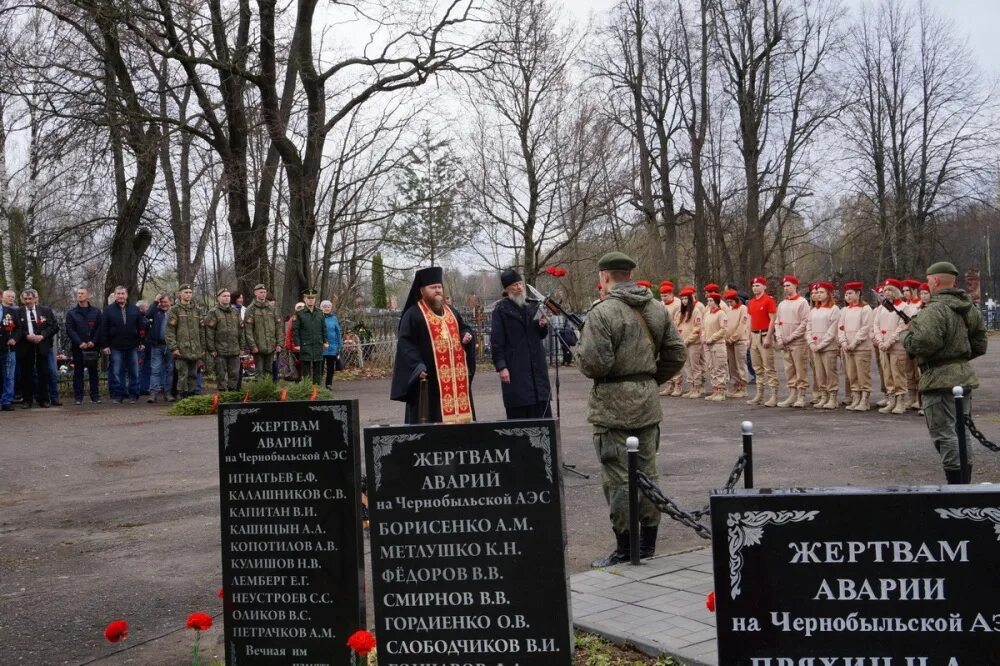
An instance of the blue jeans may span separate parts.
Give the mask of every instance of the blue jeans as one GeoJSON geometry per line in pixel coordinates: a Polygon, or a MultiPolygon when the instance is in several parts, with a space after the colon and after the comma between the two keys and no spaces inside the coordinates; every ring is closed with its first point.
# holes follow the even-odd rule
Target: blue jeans
{"type": "Polygon", "coordinates": [[[84,393],[84,374],[86,370],[89,377],[89,391],[91,400],[95,401],[99,399],[99,365],[95,364],[89,367],[84,366],[82,351],[78,348],[72,350],[73,363],[74,367],[73,374],[73,383],[74,399],[77,401],[82,401],[84,393]]]}
{"type": "Polygon", "coordinates": [[[111,355],[109,373],[109,387],[112,399],[122,399],[126,397],[137,398],[139,393],[138,369],[138,355],[137,348],[123,350],[111,349],[111,355]]]}
{"type": "Polygon", "coordinates": [[[2,372],[3,376],[2,391],[0,394],[0,404],[7,405],[11,404],[13,400],[15,388],[16,370],[16,356],[12,347],[10,350],[0,353],[0,363],[2,363],[2,372]]]}
{"type": "Polygon", "coordinates": [[[151,346],[147,345],[142,353],[140,360],[139,385],[140,394],[147,394],[150,392],[152,368],[151,365],[151,346]]]}
{"type": "Polygon", "coordinates": [[[150,370],[149,389],[153,396],[161,392],[169,393],[172,386],[173,364],[173,357],[167,345],[152,345],[146,348],[150,355],[149,366],[150,370]]]}

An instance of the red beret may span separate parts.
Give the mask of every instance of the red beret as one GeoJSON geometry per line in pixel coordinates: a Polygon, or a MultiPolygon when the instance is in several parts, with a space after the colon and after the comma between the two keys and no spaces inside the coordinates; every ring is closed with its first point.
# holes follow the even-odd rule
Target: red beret
{"type": "Polygon", "coordinates": [[[646,280],[638,280],[635,285],[645,287],[651,289],[652,287],[652,283],[646,280]]]}
{"type": "Polygon", "coordinates": [[[739,293],[735,290],[731,289],[724,292],[723,297],[726,300],[734,300],[739,298],[739,293]]]}
{"type": "Polygon", "coordinates": [[[816,288],[822,288],[829,292],[833,292],[835,288],[833,283],[827,282],[816,282],[816,288]]]}
{"type": "Polygon", "coordinates": [[[810,292],[811,291],[815,290],[817,288],[818,284],[817,282],[812,282],[814,283],[810,283],[808,288],[810,292]]]}
{"type": "Polygon", "coordinates": [[[751,279],[751,285],[757,284],[761,284],[767,287],[767,281],[765,277],[761,276],[757,276],[751,279]]]}
{"type": "Polygon", "coordinates": [[[674,291],[674,285],[672,281],[667,280],[660,283],[660,289],[661,293],[669,293],[674,291]]]}
{"type": "Polygon", "coordinates": [[[695,295],[695,290],[693,286],[688,285],[683,287],[679,293],[679,296],[687,296],[689,297],[695,295]]]}
{"type": "Polygon", "coordinates": [[[908,287],[912,289],[919,289],[921,283],[919,280],[911,279],[906,279],[902,281],[903,287],[908,287]]]}
{"type": "Polygon", "coordinates": [[[720,288],[717,284],[713,283],[705,284],[704,290],[708,293],[715,292],[719,292],[720,288]]]}
{"type": "Polygon", "coordinates": [[[722,299],[722,295],[716,291],[711,291],[706,294],[706,297],[709,298],[719,301],[722,299]]]}
{"type": "Polygon", "coordinates": [[[930,292],[930,288],[928,283],[921,283],[918,288],[918,291],[925,291],[930,292]]]}
{"type": "Polygon", "coordinates": [[[863,283],[859,281],[853,282],[848,282],[844,284],[844,290],[850,290],[859,292],[863,290],[863,283]]]}
{"type": "Polygon", "coordinates": [[[782,278],[782,283],[792,283],[799,286],[800,281],[796,276],[792,275],[787,275],[782,278]]]}
{"type": "Polygon", "coordinates": [[[891,286],[897,289],[902,289],[903,285],[901,281],[893,278],[887,278],[884,282],[884,286],[891,286]]]}

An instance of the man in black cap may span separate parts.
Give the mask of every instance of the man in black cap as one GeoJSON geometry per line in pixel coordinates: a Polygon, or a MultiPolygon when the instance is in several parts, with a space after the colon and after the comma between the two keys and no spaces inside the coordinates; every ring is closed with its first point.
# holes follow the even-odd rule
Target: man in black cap
{"type": "Polygon", "coordinates": [[[475,370],[474,332],[462,319],[457,310],[445,304],[442,281],[444,271],[439,267],[429,267],[417,271],[404,307],[398,330],[398,339],[390,398],[406,403],[405,423],[433,422],[466,423],[475,420],[470,387],[475,370]]]}
{"type": "Polygon", "coordinates": [[[492,313],[491,342],[492,359],[500,378],[504,405],[508,419],[543,418],[551,416],[550,402],[550,386],[544,348],[542,341],[548,333],[548,321],[538,304],[526,302],[525,285],[521,276],[516,270],[511,268],[503,271],[500,276],[505,295],[495,306],[492,313]]]}

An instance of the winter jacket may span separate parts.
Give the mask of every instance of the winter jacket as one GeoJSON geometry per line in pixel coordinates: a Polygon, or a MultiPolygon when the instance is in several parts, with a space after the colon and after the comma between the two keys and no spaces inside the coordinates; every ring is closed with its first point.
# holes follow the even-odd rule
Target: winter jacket
{"type": "Polygon", "coordinates": [[[153,346],[162,346],[166,345],[166,323],[169,316],[169,310],[165,311],[158,307],[151,307],[147,312],[146,316],[148,324],[148,330],[146,338],[149,344],[153,346]]]}
{"type": "Polygon", "coordinates": [[[81,343],[95,342],[95,347],[100,345],[102,314],[101,310],[91,305],[83,308],[78,305],[69,309],[66,314],[65,321],[66,332],[72,343],[72,350],[80,350],[81,343]]]}
{"type": "Polygon", "coordinates": [[[205,340],[205,348],[208,353],[214,352],[219,355],[226,356],[238,356],[240,352],[241,332],[241,324],[239,312],[229,305],[225,306],[217,305],[210,309],[204,320],[205,340]]]}
{"type": "Polygon", "coordinates": [[[673,377],[682,369],[686,356],[684,344],[662,305],[652,297],[650,290],[630,282],[616,285],[605,299],[591,309],[576,350],[581,372],[595,381],[589,399],[588,421],[596,426],[617,429],[641,428],[659,423],[662,418],[661,401],[654,387],[673,377]],[[639,314],[645,319],[650,333],[640,323],[639,314]]]}
{"type": "Polygon", "coordinates": [[[168,315],[166,342],[171,352],[180,350],[180,358],[188,360],[197,360],[203,358],[205,346],[204,329],[200,314],[193,303],[186,304],[178,303],[171,308],[168,315]]]}
{"type": "Polygon", "coordinates": [[[342,345],[342,333],[338,318],[335,314],[331,313],[325,316],[325,323],[327,331],[327,337],[328,347],[323,353],[324,356],[338,356],[342,345]]]}
{"type": "Polygon", "coordinates": [[[257,347],[259,353],[266,354],[273,353],[276,347],[283,346],[285,329],[276,305],[260,302],[255,299],[251,304],[246,307],[246,312],[243,318],[245,342],[249,348],[257,347]]]}
{"type": "Polygon", "coordinates": [[[147,321],[145,317],[134,304],[128,303],[123,308],[115,302],[107,306],[102,313],[101,322],[101,346],[118,350],[131,350],[144,343],[147,321]]]}
{"type": "Polygon", "coordinates": [[[902,345],[909,354],[915,357],[921,372],[919,383],[919,391],[946,390],[959,386],[970,389],[979,387],[978,377],[968,361],[985,354],[987,347],[987,334],[982,314],[965,291],[957,288],[948,288],[933,294],[929,304],[911,320],[909,328],[902,336],[902,345]]]}
{"type": "Polygon", "coordinates": [[[540,326],[535,317],[539,306],[532,304],[520,307],[508,298],[503,298],[495,306],[492,313],[490,338],[492,359],[495,369],[499,372],[505,369],[510,372],[511,383],[501,383],[503,402],[506,408],[524,407],[548,402],[550,398],[550,387],[546,357],[542,341],[548,335],[548,326],[540,326]]]}

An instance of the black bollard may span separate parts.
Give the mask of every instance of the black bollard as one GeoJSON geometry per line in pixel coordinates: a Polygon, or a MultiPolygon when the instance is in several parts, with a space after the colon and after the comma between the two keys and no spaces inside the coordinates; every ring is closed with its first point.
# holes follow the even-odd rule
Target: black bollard
{"type": "Polygon", "coordinates": [[[742,446],[746,461],[744,472],[744,487],[751,490],[754,486],[753,469],[752,438],[752,433],[753,425],[751,421],[745,421],[741,423],[742,435],[742,446]]]}
{"type": "Polygon", "coordinates": [[[958,442],[961,474],[961,484],[966,484],[969,477],[969,466],[967,446],[964,407],[964,389],[960,386],[953,387],[953,394],[955,401],[956,433],[958,442]]]}
{"type": "Polygon", "coordinates": [[[640,533],[638,502],[638,459],[639,441],[637,437],[629,436],[626,441],[628,456],[628,485],[629,519],[630,561],[632,565],[640,564],[640,533]]]}

